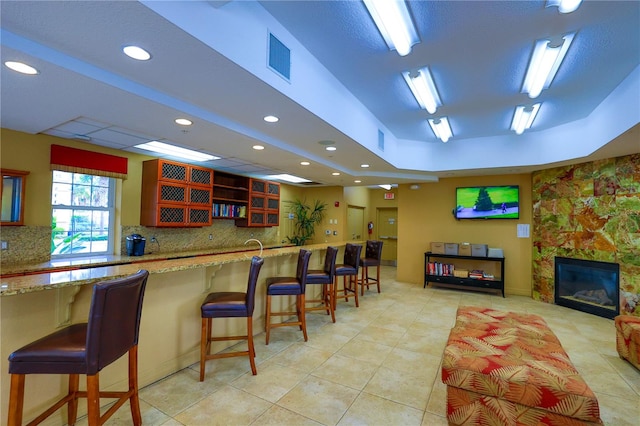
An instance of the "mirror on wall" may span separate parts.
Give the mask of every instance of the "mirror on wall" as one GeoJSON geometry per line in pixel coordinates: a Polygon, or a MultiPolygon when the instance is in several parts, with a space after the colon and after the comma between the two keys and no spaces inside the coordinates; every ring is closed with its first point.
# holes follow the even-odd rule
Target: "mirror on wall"
{"type": "Polygon", "coordinates": [[[25,186],[26,177],[30,172],[16,170],[0,169],[0,195],[1,193],[0,209],[1,213],[0,220],[0,225],[23,225],[24,217],[24,206],[25,186]]]}

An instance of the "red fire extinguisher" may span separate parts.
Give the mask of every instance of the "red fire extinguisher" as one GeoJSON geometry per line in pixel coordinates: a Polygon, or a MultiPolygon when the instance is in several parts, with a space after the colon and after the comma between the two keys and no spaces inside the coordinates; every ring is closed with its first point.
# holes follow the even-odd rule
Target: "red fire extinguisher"
{"type": "Polygon", "coordinates": [[[370,221],[368,224],[368,234],[371,235],[372,235],[374,226],[373,222],[370,221]]]}

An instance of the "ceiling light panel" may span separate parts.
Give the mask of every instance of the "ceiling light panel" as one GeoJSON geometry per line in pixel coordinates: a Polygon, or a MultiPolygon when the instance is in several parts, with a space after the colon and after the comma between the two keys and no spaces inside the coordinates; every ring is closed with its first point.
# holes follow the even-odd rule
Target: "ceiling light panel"
{"type": "Polygon", "coordinates": [[[550,7],[557,6],[559,12],[564,14],[573,12],[578,9],[582,2],[582,0],[548,0],[546,7],[550,7]]]}
{"type": "Polygon", "coordinates": [[[154,152],[195,161],[206,161],[219,159],[219,157],[197,151],[195,151],[156,141],[153,141],[142,144],[135,145],[135,148],[137,148],[154,152]]]}
{"type": "Polygon", "coordinates": [[[428,121],[436,137],[440,139],[445,144],[453,135],[447,118],[445,117],[435,119],[429,119],[428,121]]]}
{"type": "Polygon", "coordinates": [[[366,7],[384,39],[390,50],[396,50],[400,56],[405,56],[409,54],[413,45],[419,42],[419,39],[406,4],[403,0],[363,0],[366,7]]]}
{"type": "Polygon", "coordinates": [[[518,135],[522,134],[525,130],[530,128],[536,116],[541,105],[541,103],[538,103],[531,106],[520,106],[516,107],[513,118],[511,126],[511,130],[514,130],[518,135]]]}

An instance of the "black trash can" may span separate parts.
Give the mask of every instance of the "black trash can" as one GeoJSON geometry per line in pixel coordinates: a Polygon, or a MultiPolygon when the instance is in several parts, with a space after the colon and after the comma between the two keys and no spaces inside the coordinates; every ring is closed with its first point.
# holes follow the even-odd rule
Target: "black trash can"
{"type": "Polygon", "coordinates": [[[144,255],[146,240],[144,237],[139,234],[133,234],[126,237],[126,251],[128,256],[140,256],[144,255]]]}

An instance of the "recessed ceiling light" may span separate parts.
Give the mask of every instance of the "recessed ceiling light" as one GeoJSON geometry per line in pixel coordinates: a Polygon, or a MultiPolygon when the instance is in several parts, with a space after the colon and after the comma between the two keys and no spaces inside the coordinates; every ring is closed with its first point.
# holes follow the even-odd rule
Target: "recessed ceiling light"
{"type": "Polygon", "coordinates": [[[17,72],[18,72],[29,75],[35,75],[39,73],[36,69],[26,64],[19,62],[11,61],[7,61],[3,64],[9,68],[17,72]]]}
{"type": "Polygon", "coordinates": [[[260,145],[254,145],[252,148],[255,150],[264,150],[265,148],[264,146],[260,145]]]}
{"type": "Polygon", "coordinates": [[[325,149],[328,151],[335,151],[338,149],[334,146],[327,146],[325,149]]]}
{"type": "Polygon", "coordinates": [[[185,118],[177,118],[176,120],[175,118],[175,123],[185,126],[189,126],[193,124],[192,121],[185,118]]]}
{"type": "Polygon", "coordinates": [[[271,115],[268,115],[264,117],[264,121],[271,123],[274,123],[279,121],[279,118],[275,116],[271,115]]]}
{"type": "Polygon", "coordinates": [[[361,183],[361,180],[354,180],[354,183],[361,183]]]}
{"type": "Polygon", "coordinates": [[[368,168],[371,166],[368,164],[361,164],[361,168],[368,168]]]}
{"type": "Polygon", "coordinates": [[[304,166],[306,166],[310,165],[310,162],[306,161],[302,161],[300,164],[304,166]]]}
{"type": "Polygon", "coordinates": [[[338,176],[341,174],[338,172],[333,172],[332,175],[334,176],[338,176]]]}
{"type": "Polygon", "coordinates": [[[140,47],[133,45],[123,46],[123,52],[128,56],[134,59],[144,61],[148,60],[152,57],[147,51],[140,47]]]}

